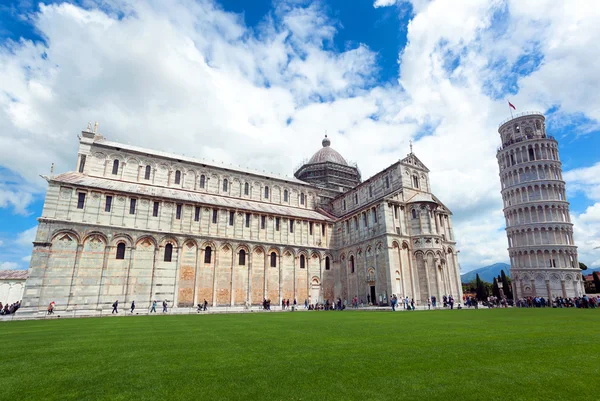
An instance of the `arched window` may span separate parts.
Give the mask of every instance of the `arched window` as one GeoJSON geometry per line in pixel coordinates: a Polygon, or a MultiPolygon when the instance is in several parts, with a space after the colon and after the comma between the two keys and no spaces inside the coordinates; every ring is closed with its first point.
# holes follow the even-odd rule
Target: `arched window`
{"type": "Polygon", "coordinates": [[[117,259],[121,259],[122,261],[125,257],[125,250],[126,248],[125,243],[120,243],[117,245],[116,258],[117,259]]]}
{"type": "Polygon", "coordinates": [[[327,256],[325,259],[325,270],[330,270],[330,258],[327,256]]]}
{"type": "Polygon", "coordinates": [[[205,182],[206,180],[205,175],[201,175],[200,178],[200,188],[205,188],[205,182]]]}
{"type": "Polygon", "coordinates": [[[304,205],[305,201],[305,197],[304,193],[301,193],[300,196],[300,204],[303,205],[304,205]]]}
{"type": "Polygon", "coordinates": [[[268,199],[269,197],[269,187],[267,186],[265,186],[264,191],[264,197],[268,199]]]}
{"type": "Polygon", "coordinates": [[[223,181],[223,192],[227,192],[228,190],[228,181],[229,180],[225,179],[223,181]]]}
{"type": "Polygon", "coordinates": [[[288,202],[288,191],[286,190],[284,190],[284,202],[288,202]]]}
{"type": "Polygon", "coordinates": [[[150,179],[151,171],[151,166],[149,165],[148,164],[145,168],[145,173],[144,177],[147,181],[148,180],[150,179]]]}
{"type": "Polygon", "coordinates": [[[118,174],[119,164],[119,160],[115,159],[113,163],[112,173],[113,175],[117,175],[118,174]]]}
{"type": "Polygon", "coordinates": [[[178,169],[175,173],[175,184],[180,184],[181,180],[181,173],[178,169]]]}
{"type": "Polygon", "coordinates": [[[412,209],[412,218],[415,219],[417,218],[417,214],[415,209],[412,209]]]}
{"type": "Polygon", "coordinates": [[[166,244],[165,248],[164,257],[164,261],[167,262],[171,262],[172,260],[172,254],[173,248],[172,244],[168,243],[170,244],[166,244]]]}
{"type": "Polygon", "coordinates": [[[246,263],[246,254],[245,250],[241,249],[239,253],[239,265],[244,266],[246,263]]]}
{"type": "Polygon", "coordinates": [[[273,251],[270,255],[270,266],[273,267],[277,267],[277,254],[274,252],[273,251]]]}
{"type": "Polygon", "coordinates": [[[244,195],[249,195],[249,184],[247,183],[245,183],[244,188],[244,195]]]}
{"type": "Polygon", "coordinates": [[[355,272],[354,259],[353,255],[351,255],[350,258],[350,265],[351,273],[354,273],[355,272]]]}
{"type": "Polygon", "coordinates": [[[305,257],[304,255],[300,255],[300,268],[303,269],[305,268],[305,257]]]}
{"type": "Polygon", "coordinates": [[[212,250],[210,246],[207,246],[205,249],[204,259],[204,263],[211,263],[212,250]]]}
{"type": "Polygon", "coordinates": [[[417,175],[414,175],[413,178],[413,187],[415,188],[419,188],[419,179],[417,175]]]}

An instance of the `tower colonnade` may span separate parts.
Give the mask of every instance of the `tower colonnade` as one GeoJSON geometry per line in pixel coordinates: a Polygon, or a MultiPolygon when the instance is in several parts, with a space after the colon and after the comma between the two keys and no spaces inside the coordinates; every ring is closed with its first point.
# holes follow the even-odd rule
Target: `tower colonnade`
{"type": "Polygon", "coordinates": [[[555,138],[546,135],[545,118],[540,112],[530,112],[521,114],[501,124],[498,130],[502,140],[502,144],[497,153],[501,183],[513,288],[516,297],[540,296],[550,298],[558,296],[567,297],[579,296],[583,294],[583,285],[577,258],[577,248],[574,243],[573,228],[569,213],[569,203],[566,197],[566,185],[562,178],[562,171],[558,150],[558,143],[555,138]]]}

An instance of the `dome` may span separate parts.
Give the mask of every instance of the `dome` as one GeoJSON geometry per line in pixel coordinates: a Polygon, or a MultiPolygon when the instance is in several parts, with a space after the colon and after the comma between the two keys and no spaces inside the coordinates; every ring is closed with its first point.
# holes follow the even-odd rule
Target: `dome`
{"type": "Polygon", "coordinates": [[[322,142],[323,147],[312,156],[308,163],[309,164],[314,164],[327,162],[331,162],[343,165],[348,165],[345,159],[336,151],[330,147],[331,141],[327,138],[326,134],[322,142]]]}

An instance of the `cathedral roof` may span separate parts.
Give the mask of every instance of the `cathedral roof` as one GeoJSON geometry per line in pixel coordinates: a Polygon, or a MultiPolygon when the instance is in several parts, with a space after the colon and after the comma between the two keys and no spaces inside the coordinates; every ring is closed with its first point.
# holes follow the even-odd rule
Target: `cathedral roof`
{"type": "Polygon", "coordinates": [[[334,221],[331,218],[313,210],[290,206],[278,205],[262,202],[229,197],[220,195],[167,187],[161,187],[143,184],[90,176],[74,172],[69,172],[51,177],[43,177],[50,181],[83,186],[92,188],[129,193],[140,196],[165,198],[187,202],[230,209],[243,210],[253,212],[274,214],[284,217],[325,221],[334,221]]]}
{"type": "Polygon", "coordinates": [[[28,275],[28,270],[16,270],[12,269],[10,270],[0,270],[0,280],[26,280],[28,275]]]}
{"type": "Polygon", "coordinates": [[[401,163],[413,166],[414,167],[421,169],[427,172],[431,171],[417,158],[415,154],[411,152],[405,158],[401,160],[401,163]]]}
{"type": "Polygon", "coordinates": [[[435,200],[434,200],[431,194],[419,192],[412,197],[406,202],[409,203],[417,203],[424,202],[435,203],[439,203],[435,200]]]}
{"type": "Polygon", "coordinates": [[[316,152],[310,159],[307,164],[314,164],[327,162],[331,162],[343,165],[349,165],[346,161],[337,151],[330,147],[331,141],[326,135],[322,142],[323,147],[316,152]]]}

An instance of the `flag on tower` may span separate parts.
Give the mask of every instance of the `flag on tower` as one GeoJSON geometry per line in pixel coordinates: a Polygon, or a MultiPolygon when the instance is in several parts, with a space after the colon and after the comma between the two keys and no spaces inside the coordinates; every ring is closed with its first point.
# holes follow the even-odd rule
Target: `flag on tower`
{"type": "Polygon", "coordinates": [[[516,110],[516,108],[509,100],[508,103],[509,107],[515,110],[516,110]]]}

